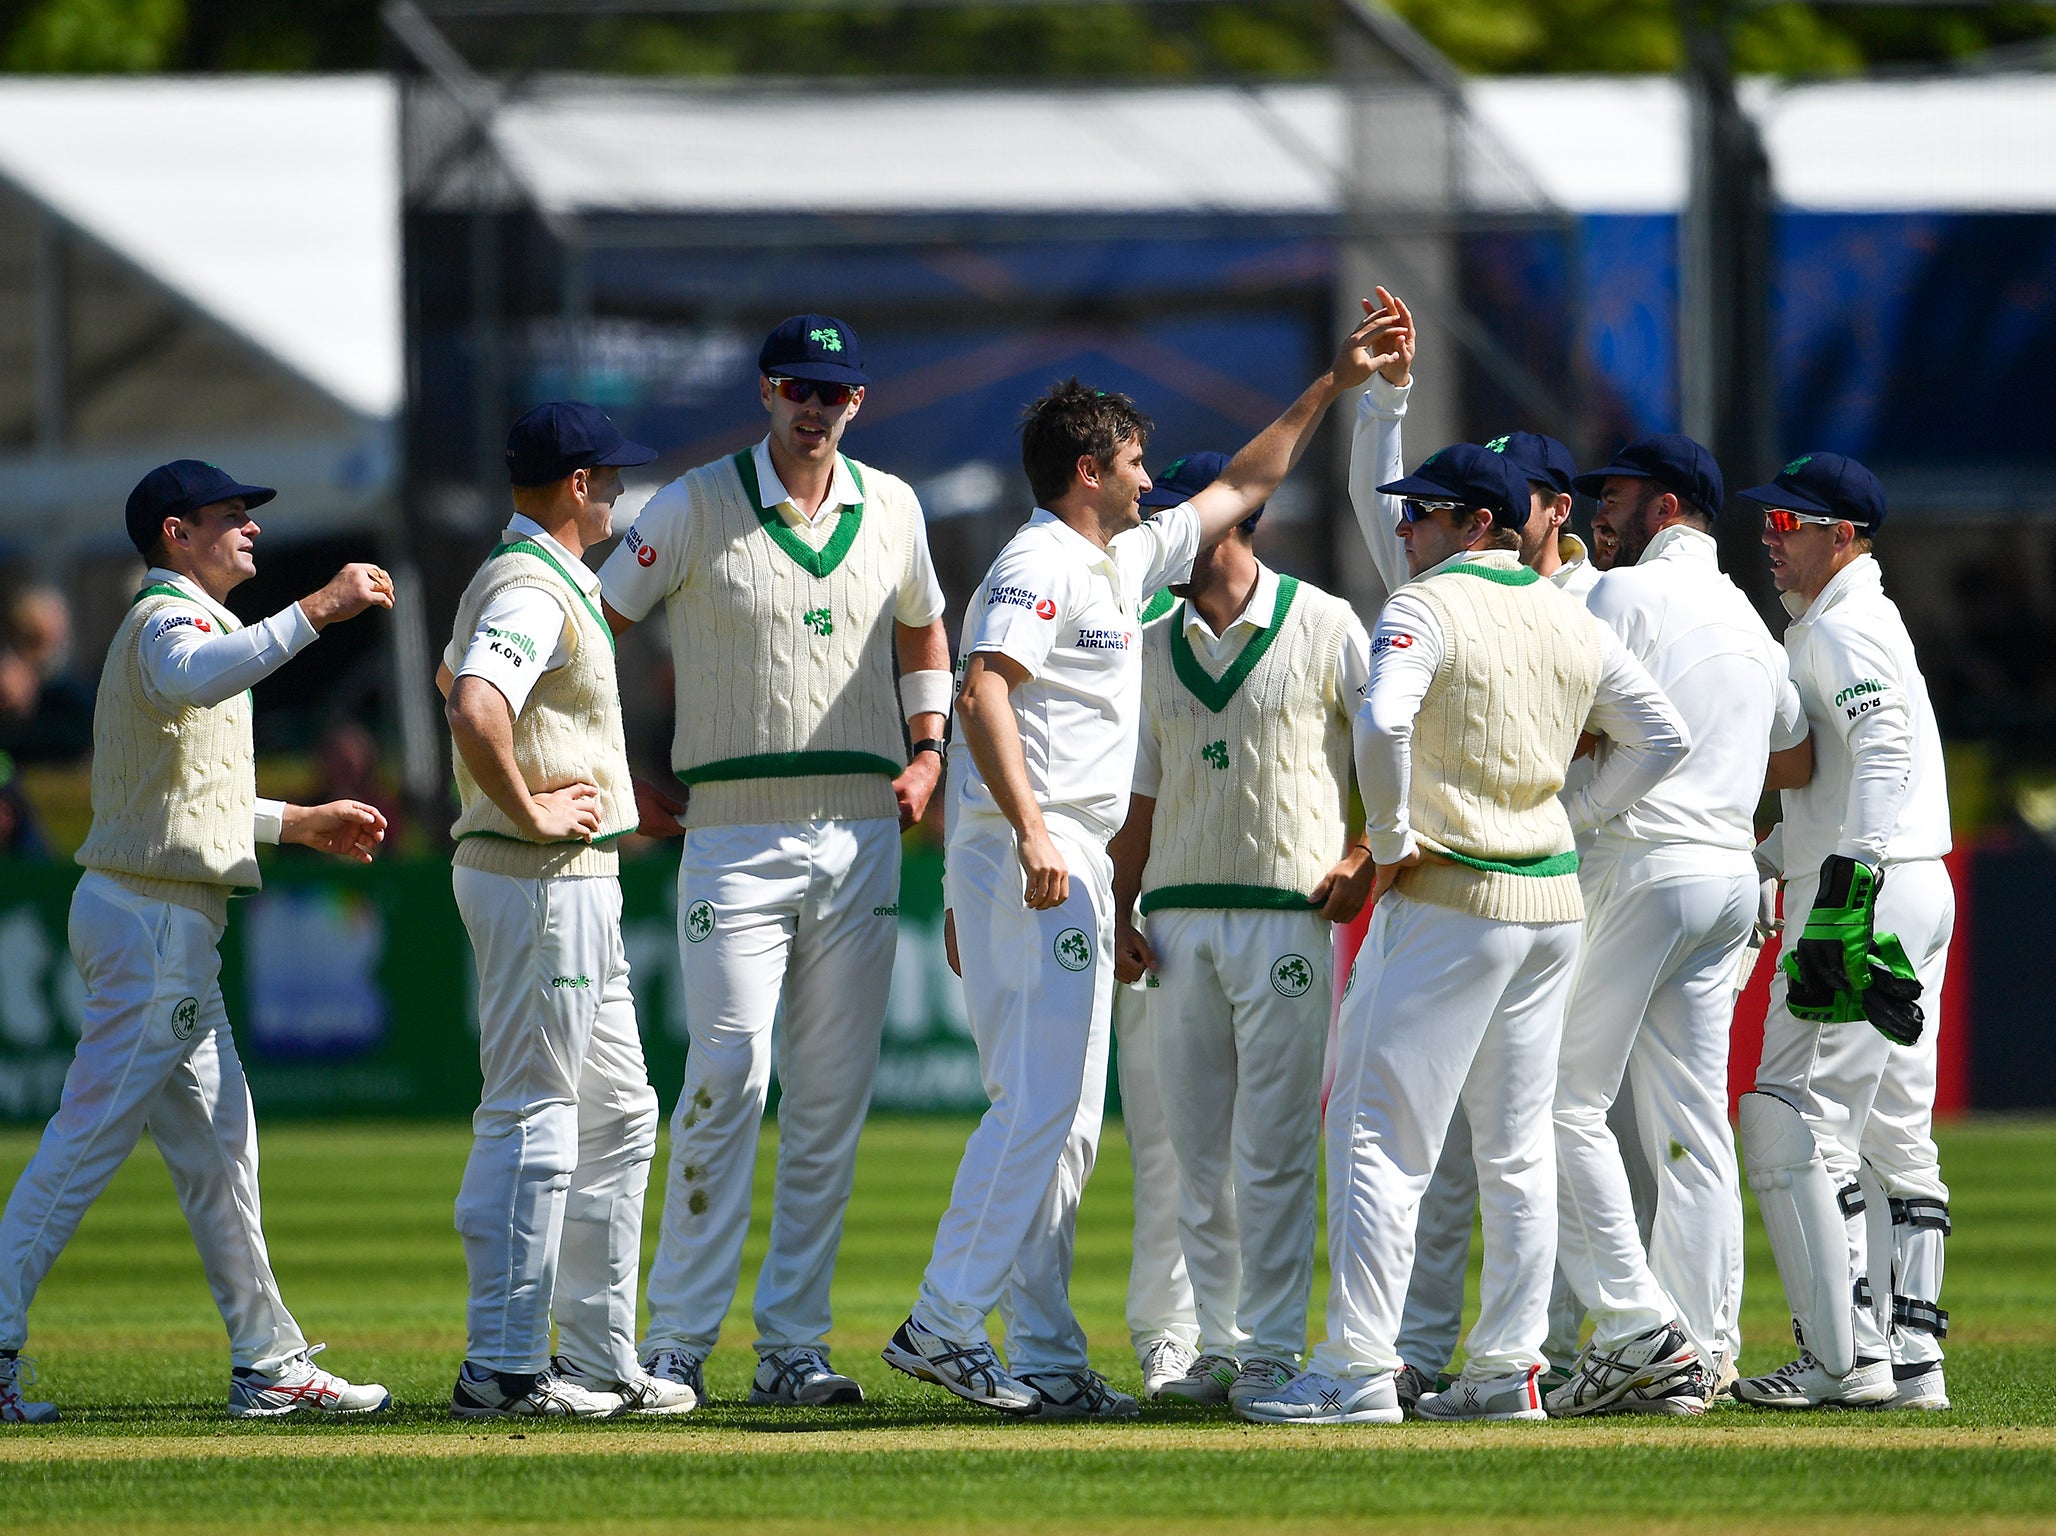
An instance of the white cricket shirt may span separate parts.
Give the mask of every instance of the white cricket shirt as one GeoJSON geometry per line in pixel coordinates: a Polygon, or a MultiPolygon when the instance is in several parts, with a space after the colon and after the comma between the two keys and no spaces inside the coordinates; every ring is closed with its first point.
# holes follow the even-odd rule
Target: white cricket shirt
{"type": "MultiPolygon", "coordinates": [[[[959,680],[971,656],[983,652],[1003,653],[1030,675],[1011,695],[1030,787],[1045,814],[1067,817],[1098,842],[1111,837],[1125,819],[1133,777],[1140,713],[1142,603],[1154,590],[1186,580],[1201,540],[1199,518],[1185,503],[1116,536],[1105,549],[1039,507],[999,554],[970,605],[963,625],[959,680]]],[[[969,750],[951,749],[954,811],[998,816],[1000,812],[969,750]]]]}
{"type": "MultiPolygon", "coordinates": [[[[1682,762],[1640,800],[1614,816],[1605,816],[1587,787],[1564,797],[1574,827],[1600,836],[1646,843],[1701,845],[1747,855],[1755,846],[1754,820],[1769,752],[1797,746],[1807,738],[1807,718],[1788,674],[1785,654],[1745,596],[1719,568],[1714,537],[1690,526],[1672,525],[1657,532],[1634,566],[1617,567],[1601,575],[1585,599],[1590,611],[1611,629],[1657,682],[1687,725],[1691,743],[1682,762]]],[[[1603,765],[1612,748],[1603,741],[1596,756],[1603,765]]]]}
{"type": "MultiPolygon", "coordinates": [[[[482,609],[475,629],[460,656],[454,636],[442,659],[455,677],[478,676],[495,686],[507,700],[511,713],[518,717],[539,677],[568,663],[572,657],[571,625],[560,603],[537,587],[516,587],[498,593],[482,609]]],[[[597,606],[600,592],[599,576],[531,519],[515,513],[502,534],[502,543],[527,538],[547,551],[597,606]]]]}
{"type": "Polygon", "coordinates": [[[1837,573],[1809,606],[1787,593],[1785,606],[1796,615],[1784,638],[1792,676],[1812,729],[1814,771],[1808,786],[1783,792],[1783,863],[1788,876],[1810,877],[1829,854],[1839,853],[1871,865],[1941,857],[1952,848],[1942,748],[1926,685],[1898,608],[1884,593],[1876,559],[1865,554],[1837,573]]]}

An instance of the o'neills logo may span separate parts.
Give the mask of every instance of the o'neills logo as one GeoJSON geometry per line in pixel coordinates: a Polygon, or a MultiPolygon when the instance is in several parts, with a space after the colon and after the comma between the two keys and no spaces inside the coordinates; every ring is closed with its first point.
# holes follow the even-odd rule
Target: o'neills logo
{"type": "Polygon", "coordinates": [[[1885,691],[1884,685],[1876,678],[1866,678],[1844,689],[1836,695],[1834,702],[1836,706],[1845,705],[1864,695],[1881,693],[1885,691]]]}

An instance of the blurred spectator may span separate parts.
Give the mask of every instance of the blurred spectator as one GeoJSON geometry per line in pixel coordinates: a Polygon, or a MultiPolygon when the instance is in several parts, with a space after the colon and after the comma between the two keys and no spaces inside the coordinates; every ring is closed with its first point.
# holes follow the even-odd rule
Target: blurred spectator
{"type": "Polygon", "coordinates": [[[73,762],[87,755],[91,749],[93,702],[90,690],[72,673],[72,621],[69,603],[60,591],[45,585],[28,585],[15,591],[0,614],[0,747],[20,763],[73,762]]]}
{"type": "Polygon", "coordinates": [[[382,755],[376,739],[365,727],[352,720],[339,720],[329,728],[318,747],[318,778],[310,794],[310,804],[339,799],[354,799],[376,807],[387,819],[386,848],[391,849],[400,844],[406,831],[402,800],[384,776],[382,755]]]}
{"type": "Polygon", "coordinates": [[[48,862],[51,854],[47,839],[24,792],[14,760],[4,752],[0,752],[0,857],[37,862],[48,862]]]}

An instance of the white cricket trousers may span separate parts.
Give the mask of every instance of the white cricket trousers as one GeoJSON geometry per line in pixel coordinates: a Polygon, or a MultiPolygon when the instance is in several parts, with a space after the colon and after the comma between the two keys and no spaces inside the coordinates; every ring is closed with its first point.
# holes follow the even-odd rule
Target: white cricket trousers
{"type": "Polygon", "coordinates": [[[0,1216],[0,1348],[19,1349],[27,1343],[27,1311],[43,1278],[147,1127],[163,1156],[229,1336],[233,1366],[267,1368],[306,1348],[306,1340],[281,1298],[262,1232],[255,1116],[220,993],[218,944],[224,929],[196,909],[143,896],[106,874],[88,870],[76,886],[69,914],[69,947],[85,986],[81,1038],[59,1104],[0,1216]]]}
{"type": "Polygon", "coordinates": [[[1155,988],[1139,983],[1114,987],[1112,1014],[1123,1121],[1131,1165],[1133,1216],[1131,1263],[1126,1302],[1126,1319],[1137,1354],[1156,1340],[1172,1337],[1196,1348],[1200,1337],[1194,1299],[1180,1237],[1177,1201],[1179,1175],[1163,1108],[1147,997],[1155,988]]]}
{"type": "MultiPolygon", "coordinates": [[[[1418,1214],[1414,1265],[1408,1284],[1397,1346],[1402,1361],[1435,1375],[1452,1364],[1459,1339],[1473,1220],[1477,1207],[1477,1182],[1468,1120],[1459,1104],[1418,1214]]],[[[1617,1096],[1606,1118],[1623,1157],[1639,1232],[1646,1238],[1655,1202],[1653,1179],[1644,1160],[1631,1091],[1617,1096]]],[[[1577,1355],[1586,1311],[1568,1284],[1559,1261],[1552,1278],[1545,1356],[1552,1366],[1568,1368],[1577,1355]]]]}
{"type": "Polygon", "coordinates": [[[1311,1368],[1335,1376],[1374,1375],[1399,1368],[1396,1338],[1414,1255],[1417,1211],[1459,1102],[1471,1126],[1485,1241],[1480,1316],[1467,1338],[1468,1370],[1488,1378],[1542,1364],[1556,1232],[1554,1151],[1550,1117],[1559,1036],[1580,938],[1580,923],[1529,925],[1498,922],[1409,899],[1395,890],[1379,901],[1342,1007],[1337,1069],[1326,1118],[1330,1279],[1326,1340],[1314,1352],[1311,1368]]]}
{"type": "Polygon", "coordinates": [[[1086,1338],[1068,1296],[1078,1203],[1095,1158],[1104,1104],[1113,983],[1111,865],[1100,840],[1056,815],[1047,822],[1069,873],[1069,896],[1060,906],[1039,912],[1026,906],[1014,831],[1002,817],[959,814],[948,843],[944,890],[955,919],[967,1008],[990,1106],[968,1140],[912,1315],[918,1323],[953,1341],[983,1340],[987,1314],[1000,1306],[1006,1326],[1010,1369],[1016,1373],[1085,1369],[1086,1338]]]}
{"type": "Polygon", "coordinates": [[[643,1350],[678,1349],[703,1358],[713,1347],[735,1293],[751,1209],[757,1147],[775,1059],[780,1089],[778,1147],[768,1248],[753,1292],[758,1351],[824,1345],[832,1321],[830,1290],[860,1135],[875,1077],[898,932],[900,836],[896,820],[868,818],[694,828],[684,838],[678,893],[681,962],[690,1038],[682,1091],[672,1117],[663,1223],[647,1287],[650,1315],[643,1350]]]}
{"type": "Polygon", "coordinates": [[[622,905],[614,876],[523,879],[457,866],[453,871],[454,895],[473,948],[479,982],[481,1101],[455,1211],[469,1274],[467,1360],[512,1375],[541,1372],[548,1364],[553,1313],[562,1354],[584,1373],[611,1383],[633,1379],[642,1214],[658,1116],[641,1049],[620,929],[622,905]]]}
{"type": "MultiPolygon", "coordinates": [[[[1886,865],[1874,919],[1875,932],[1897,934],[1921,981],[1925,1028],[1915,1048],[1899,1048],[1863,1020],[1824,1026],[1793,1018],[1786,1006],[1787,981],[1781,965],[1773,979],[1757,1088],[1799,1108],[1812,1130],[1833,1188],[1839,1194],[1858,1186],[1859,1162],[1869,1163],[1892,1198],[1924,1197],[1947,1200],[1931,1130],[1940,1006],[1955,909],[1954,888],[1942,860],[1921,860],[1886,865]]],[[[1893,1330],[1888,1340],[1871,1308],[1854,1305],[1856,1357],[1871,1360],[1894,1355],[1903,1363],[1940,1358],[1938,1341],[1893,1330]]],[[[1795,942],[1818,891],[1817,870],[1789,879],[1784,900],[1788,940],[1795,942]]],[[[1880,1287],[1891,1283],[1884,1276],[1872,1276],[1866,1222],[1860,1212],[1847,1221],[1851,1291],[1859,1279],[1880,1287]]]]}
{"type": "Polygon", "coordinates": [[[1316,1228],[1321,1116],[1320,1084],[1332,989],[1331,925],[1313,912],[1167,908],[1146,919],[1161,984],[1148,994],[1165,1112],[1183,1186],[1178,1221],[1198,1313],[1201,1352],[1232,1357],[1250,1354],[1296,1362],[1305,1349],[1316,1228]]]}
{"type": "Polygon", "coordinates": [[[1738,1344],[1742,1223],[1739,1171],[1727,1109],[1728,1046],[1735,1000],[1733,975],[1756,916],[1758,878],[1747,852],[1600,837],[1580,866],[1587,909],[1584,945],[1560,1049],[1555,1108],[1559,1221],[1558,1262],[1593,1319],[1595,1344],[1607,1347],[1676,1319],[1707,1363],[1738,1344]],[[1607,1115],[1626,1081],[1632,1094],[1643,1160],[1655,1176],[1656,1199],[1647,1247],[1639,1233],[1628,1174],[1607,1115]]]}

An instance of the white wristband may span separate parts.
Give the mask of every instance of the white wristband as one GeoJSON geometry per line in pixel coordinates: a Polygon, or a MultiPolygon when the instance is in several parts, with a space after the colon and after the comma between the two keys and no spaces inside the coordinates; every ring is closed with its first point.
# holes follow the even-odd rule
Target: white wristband
{"type": "Polygon", "coordinates": [[[910,722],[919,715],[930,713],[940,714],[947,718],[950,713],[954,690],[953,677],[948,670],[931,669],[903,673],[898,681],[905,720],[910,722]]]}

